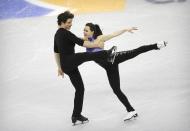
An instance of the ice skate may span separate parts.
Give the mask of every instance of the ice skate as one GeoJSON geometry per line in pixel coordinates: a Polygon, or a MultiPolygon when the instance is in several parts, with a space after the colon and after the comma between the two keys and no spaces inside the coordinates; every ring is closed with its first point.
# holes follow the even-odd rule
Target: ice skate
{"type": "Polygon", "coordinates": [[[81,115],[79,116],[72,116],[71,120],[72,119],[73,126],[80,124],[83,124],[89,122],[88,118],[85,117],[81,115]],[[78,121],[82,122],[80,123],[75,123],[78,121]]]}
{"type": "Polygon", "coordinates": [[[117,48],[118,47],[114,46],[109,50],[108,51],[108,60],[107,61],[112,63],[113,64],[114,63],[116,54],[117,48]]]}
{"type": "Polygon", "coordinates": [[[138,115],[136,111],[130,111],[132,112],[127,112],[129,113],[125,116],[124,121],[131,120],[133,118],[137,117],[138,115]]]}
{"type": "Polygon", "coordinates": [[[157,47],[159,50],[167,46],[168,42],[164,41],[159,41],[161,42],[157,42],[157,47]]]}

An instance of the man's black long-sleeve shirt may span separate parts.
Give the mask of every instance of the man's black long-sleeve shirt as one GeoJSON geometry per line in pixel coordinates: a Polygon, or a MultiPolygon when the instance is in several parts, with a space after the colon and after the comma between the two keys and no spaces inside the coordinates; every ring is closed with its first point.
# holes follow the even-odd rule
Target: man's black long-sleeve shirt
{"type": "Polygon", "coordinates": [[[76,36],[71,32],[63,28],[59,28],[56,33],[54,39],[54,52],[56,53],[60,53],[61,56],[74,54],[75,52],[75,48],[74,50],[75,44],[78,44],[79,46],[83,46],[84,40],[81,39],[76,36]]]}

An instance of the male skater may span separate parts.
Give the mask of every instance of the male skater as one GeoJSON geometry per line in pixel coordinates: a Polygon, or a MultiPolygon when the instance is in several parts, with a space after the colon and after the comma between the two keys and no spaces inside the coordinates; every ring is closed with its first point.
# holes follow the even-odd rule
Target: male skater
{"type": "Polygon", "coordinates": [[[76,91],[75,90],[74,106],[73,113],[71,119],[72,119],[72,123],[74,123],[74,125],[77,120],[84,122],[82,121],[88,121],[88,118],[87,118],[82,115],[81,115],[83,103],[84,89],[84,87],[82,79],[79,71],[78,68],[79,65],[87,61],[103,59],[102,60],[113,62],[113,59],[115,56],[114,52],[116,48],[115,46],[110,49],[111,50],[106,51],[104,50],[99,52],[91,53],[87,52],[79,53],[75,53],[74,46],[75,48],[75,44],[88,48],[94,48],[96,47],[103,48],[104,44],[103,42],[97,41],[93,42],[93,43],[79,38],[69,31],[72,25],[72,21],[74,17],[74,16],[71,12],[67,11],[65,11],[65,12],[58,15],[57,19],[58,19],[57,23],[58,23],[59,28],[56,33],[54,39],[54,50],[55,58],[58,68],[58,75],[64,76],[65,72],[69,77],[76,91]]]}

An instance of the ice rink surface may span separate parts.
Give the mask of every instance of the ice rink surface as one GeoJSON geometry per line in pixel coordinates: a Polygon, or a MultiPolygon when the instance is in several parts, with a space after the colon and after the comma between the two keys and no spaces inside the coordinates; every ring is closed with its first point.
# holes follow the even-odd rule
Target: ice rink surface
{"type": "MultiPolygon", "coordinates": [[[[190,112],[189,108],[190,98],[190,44],[189,39],[190,35],[190,17],[189,12],[190,4],[189,0],[184,2],[154,3],[143,0],[128,0],[126,3],[126,10],[103,13],[89,13],[77,15],[75,17],[71,31],[79,36],[83,36],[83,29],[86,22],[91,22],[98,23],[106,34],[127,27],[135,26],[140,29],[133,34],[126,33],[105,43],[106,50],[113,45],[117,45],[119,51],[133,49],[145,44],[150,44],[162,40],[168,41],[168,47],[158,51],[152,51],[120,64],[121,89],[127,96],[139,115],[138,119],[125,122],[122,121],[127,112],[124,107],[113,93],[108,83],[106,73],[103,68],[92,62],[85,63],[79,67],[85,86],[85,93],[83,110],[82,114],[88,117],[90,121],[89,123],[73,127],[70,119],[73,107],[74,89],[70,82],[69,78],[65,75],[64,79],[57,76],[57,69],[54,58],[53,49],[53,39],[56,29],[57,31],[56,15],[14,19],[4,19],[0,20],[1,37],[0,42],[0,58],[1,62],[0,67],[0,130],[3,131],[190,131],[190,112]]],[[[76,52],[82,52],[86,50],[83,47],[76,46],[76,52]]]]}

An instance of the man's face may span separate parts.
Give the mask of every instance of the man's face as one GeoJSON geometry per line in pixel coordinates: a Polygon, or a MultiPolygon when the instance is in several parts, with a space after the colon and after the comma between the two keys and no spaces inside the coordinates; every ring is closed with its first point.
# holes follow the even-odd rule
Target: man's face
{"type": "Polygon", "coordinates": [[[70,18],[68,19],[67,20],[64,24],[65,29],[70,30],[70,29],[72,25],[72,20],[74,20],[70,18]]]}

